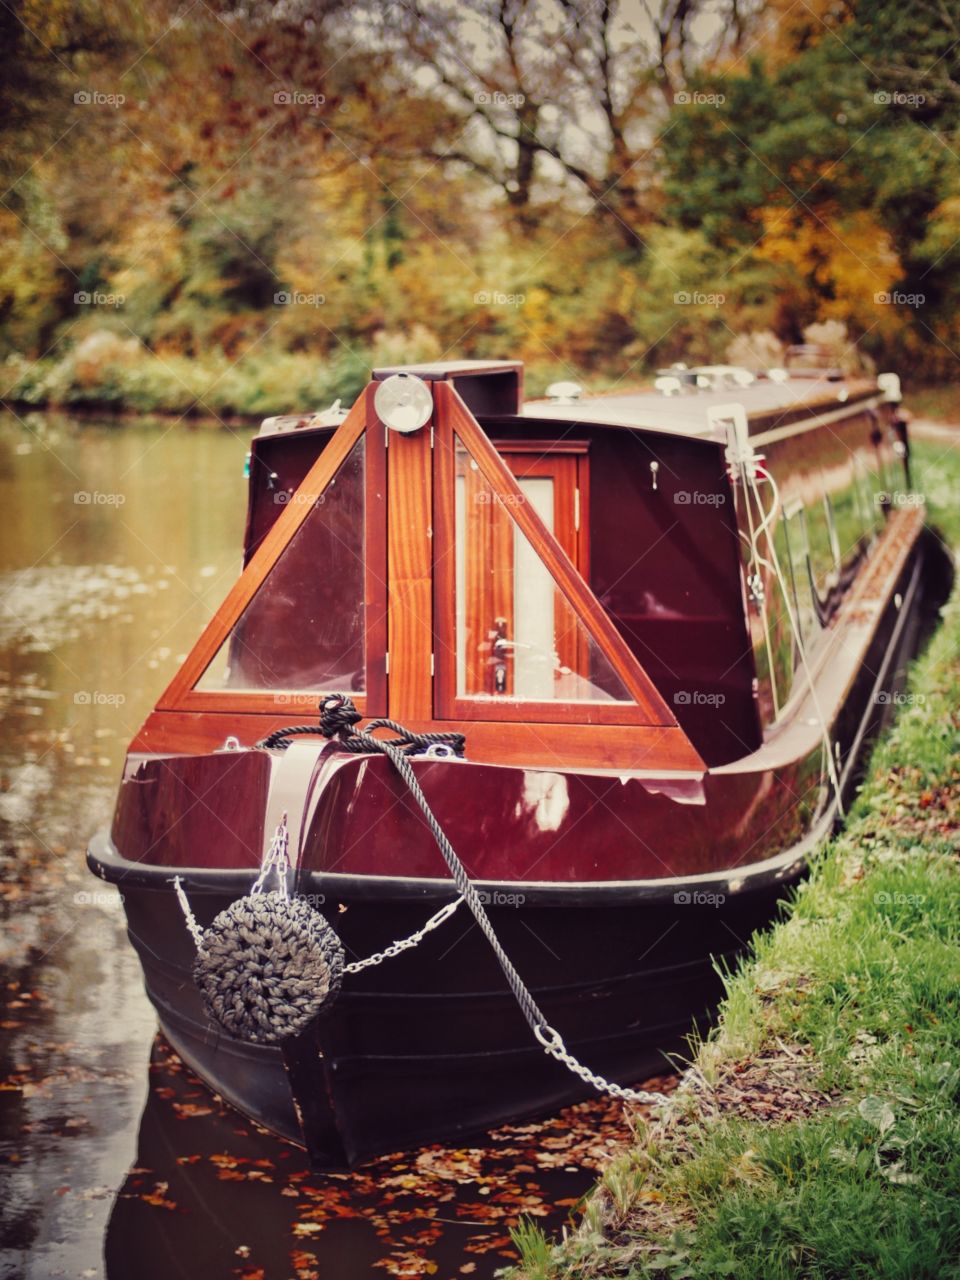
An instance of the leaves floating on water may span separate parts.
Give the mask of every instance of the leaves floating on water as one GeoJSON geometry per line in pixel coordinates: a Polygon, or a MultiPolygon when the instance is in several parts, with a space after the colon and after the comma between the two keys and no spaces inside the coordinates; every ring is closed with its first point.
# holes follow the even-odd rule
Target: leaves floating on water
{"type": "Polygon", "coordinates": [[[347,1258],[353,1276],[490,1278],[517,1254],[510,1233],[526,1215],[557,1231],[574,1214],[597,1173],[633,1137],[633,1124],[620,1103],[599,1098],[574,1106],[541,1122],[502,1126],[467,1146],[433,1146],[383,1157],[351,1173],[322,1174],[310,1169],[304,1152],[258,1131],[203,1088],[168,1046],[158,1038],[152,1066],[153,1085],[143,1125],[138,1176],[128,1178],[121,1212],[113,1225],[131,1240],[142,1227],[142,1203],[153,1213],[160,1202],[176,1208],[163,1243],[181,1257],[188,1248],[215,1270],[247,1280],[261,1272],[267,1280],[313,1280],[341,1273],[347,1258]],[[217,1259],[232,1259],[228,1272],[217,1259]]]}

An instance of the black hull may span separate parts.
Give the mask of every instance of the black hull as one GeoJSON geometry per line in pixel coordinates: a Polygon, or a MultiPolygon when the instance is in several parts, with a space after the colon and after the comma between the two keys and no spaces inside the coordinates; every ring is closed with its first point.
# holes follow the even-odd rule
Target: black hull
{"type": "MultiPolygon", "coordinates": [[[[372,1156],[436,1140],[454,1140],[518,1118],[544,1114],[590,1095],[591,1089],[544,1053],[525,1024],[486,941],[464,907],[416,949],[351,979],[328,1014],[284,1050],[235,1042],[207,1021],[191,977],[192,943],[170,890],[122,884],[131,937],[139,953],[147,987],[165,1033],[182,1058],[225,1099],[268,1129],[307,1148],[318,1167],[348,1167],[372,1156]]],[[[510,906],[489,909],[499,937],[552,1025],[562,1032],[569,1049],[593,1070],[621,1083],[634,1083],[669,1066],[669,1054],[684,1054],[692,1030],[706,1025],[723,992],[719,967],[733,963],[755,930],[769,922],[787,885],[780,877],[754,891],[737,894],[718,904],[662,900],[624,905],[510,906]]],[[[415,902],[351,902],[344,913],[329,898],[323,907],[351,952],[362,957],[418,927],[434,907],[415,902]]],[[[190,893],[199,921],[210,920],[236,893],[190,893]]]]}
{"type": "MultiPolygon", "coordinates": [[[[164,1032],[185,1061],[222,1097],[268,1129],[306,1147],[317,1167],[339,1168],[433,1140],[455,1140],[504,1123],[552,1111],[588,1096],[590,1089],[542,1051],[518,1010],[492,952],[464,906],[413,950],[350,978],[330,1011],[284,1051],[234,1041],[207,1020],[191,976],[194,948],[172,887],[172,868],[129,862],[101,835],[88,853],[92,870],[123,893],[130,934],[164,1032]]],[[[824,809],[801,844],[768,860],[682,880],[586,884],[477,884],[488,893],[488,910],[502,944],[550,1022],[585,1066],[611,1080],[628,1085],[662,1072],[670,1054],[684,1054],[690,1033],[708,1022],[723,992],[722,973],[776,913],[778,903],[803,874],[810,849],[829,834],[838,810],[824,809]]],[[[880,693],[900,685],[904,668],[945,593],[951,570],[931,535],[925,536],[904,568],[897,597],[887,601],[864,663],[833,723],[845,803],[852,799],[866,747],[892,708],[880,693]]],[[[455,897],[450,881],[314,873],[300,883],[340,934],[350,959],[365,957],[420,928],[440,904],[455,897]]],[[[193,869],[181,873],[201,925],[250,889],[251,872],[193,869]]]]}

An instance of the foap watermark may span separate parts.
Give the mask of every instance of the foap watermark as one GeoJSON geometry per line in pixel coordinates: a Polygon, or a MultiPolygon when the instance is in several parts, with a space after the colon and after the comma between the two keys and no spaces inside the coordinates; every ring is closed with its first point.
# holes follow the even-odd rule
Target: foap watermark
{"type": "Polygon", "coordinates": [[[105,93],[95,90],[84,89],[76,91],[73,95],[73,101],[75,105],[90,106],[107,106],[113,108],[122,107],[126,101],[126,96],[121,93],[105,93]]]}
{"type": "Polygon", "coordinates": [[[501,494],[486,490],[480,490],[475,497],[476,503],[482,505],[497,505],[507,507],[517,507],[525,504],[527,500],[523,493],[516,494],[508,493],[501,494]]]}
{"type": "Polygon", "coordinates": [[[674,893],[674,903],[678,905],[719,906],[725,902],[726,894],[697,890],[679,890],[674,893]]]}
{"type": "Polygon", "coordinates": [[[94,491],[76,491],[72,497],[75,505],[106,506],[120,507],[126,504],[126,495],[122,493],[94,491]]]}
{"type": "Polygon", "coordinates": [[[926,701],[926,696],[919,693],[909,693],[898,691],[880,691],[875,698],[875,702],[879,705],[902,706],[923,706],[926,701]]]}
{"type": "Polygon", "coordinates": [[[925,505],[925,497],[922,493],[914,492],[893,492],[881,491],[874,496],[875,505],[879,507],[900,507],[911,508],[925,505]]]}
{"type": "Polygon", "coordinates": [[[673,697],[674,704],[678,706],[707,706],[718,707],[723,705],[727,699],[723,693],[707,692],[696,690],[678,690],[673,697]]]}
{"type": "Polygon", "coordinates": [[[687,105],[702,106],[721,106],[726,102],[726,96],[722,93],[706,93],[698,91],[679,91],[674,93],[673,101],[675,105],[683,106],[687,105]]]}
{"type": "Polygon", "coordinates": [[[921,293],[908,293],[898,290],[892,291],[881,291],[874,294],[874,304],[879,305],[892,305],[917,309],[924,306],[927,298],[921,293]]]}
{"type": "Polygon", "coordinates": [[[276,306],[306,306],[319,307],[325,305],[325,295],[321,293],[312,293],[295,290],[284,290],[275,292],[273,300],[276,306]]]}
{"type": "Polygon", "coordinates": [[[311,907],[315,908],[324,906],[327,900],[325,894],[313,894],[295,893],[293,896],[296,901],[302,902],[311,907]]]}
{"type": "Polygon", "coordinates": [[[73,300],[75,305],[96,306],[104,306],[118,308],[125,304],[126,298],[124,294],[95,291],[78,291],[74,293],[73,300]]]}
{"type": "Polygon", "coordinates": [[[124,901],[124,896],[115,890],[111,891],[105,890],[80,890],[73,895],[73,903],[77,906],[93,906],[98,908],[115,910],[120,908],[124,901]]]}
{"type": "Polygon", "coordinates": [[[511,107],[516,108],[524,105],[527,97],[521,93],[512,92],[508,93],[500,91],[479,91],[474,96],[474,101],[477,106],[511,107]]]}
{"type": "Polygon", "coordinates": [[[279,707],[301,707],[305,709],[315,710],[317,703],[316,695],[310,694],[277,692],[272,695],[272,702],[279,707]]]}
{"type": "Polygon", "coordinates": [[[875,905],[920,906],[926,901],[926,895],[918,893],[890,892],[881,891],[874,894],[873,898],[875,905]]]}
{"type": "Polygon", "coordinates": [[[118,707],[125,704],[126,698],[124,694],[96,690],[92,691],[83,690],[75,692],[73,699],[75,705],[111,706],[118,707]]]}
{"type": "Polygon", "coordinates": [[[274,493],[273,498],[274,504],[283,506],[288,505],[298,506],[302,505],[311,506],[322,506],[326,499],[324,494],[317,495],[308,493],[292,492],[285,490],[281,490],[274,493]]]}
{"type": "Polygon", "coordinates": [[[724,504],[726,499],[724,494],[712,492],[693,490],[695,491],[677,491],[672,498],[676,505],[710,506],[717,507],[724,504]]]}
{"type": "Polygon", "coordinates": [[[326,101],[325,95],[319,93],[307,92],[291,88],[273,92],[273,103],[278,106],[285,106],[306,107],[312,109],[317,109],[325,105],[326,101]]]}
{"type": "Polygon", "coordinates": [[[524,905],[526,899],[525,894],[498,890],[478,890],[477,895],[480,902],[484,905],[519,907],[524,905]]]}
{"type": "Polygon", "coordinates": [[[480,290],[473,295],[474,304],[480,306],[487,306],[522,307],[526,301],[526,295],[519,292],[508,292],[497,290],[480,290]]]}
{"type": "Polygon", "coordinates": [[[924,94],[902,92],[897,90],[891,91],[878,91],[874,93],[873,98],[874,102],[879,105],[887,105],[913,107],[923,106],[928,101],[924,94]]]}
{"type": "Polygon", "coordinates": [[[689,291],[675,291],[674,300],[675,305],[719,308],[725,304],[726,299],[725,294],[718,292],[702,292],[697,290],[689,291]]]}

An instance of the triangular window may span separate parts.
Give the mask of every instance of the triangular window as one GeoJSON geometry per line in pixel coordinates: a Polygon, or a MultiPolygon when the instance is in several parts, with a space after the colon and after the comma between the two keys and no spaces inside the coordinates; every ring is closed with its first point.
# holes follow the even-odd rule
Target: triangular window
{"type": "MultiPolygon", "coordinates": [[[[547,567],[513,517],[511,504],[502,500],[458,438],[456,450],[455,522],[456,526],[456,660],[458,697],[545,702],[629,702],[634,701],[587,629],[577,617],[547,567]]],[[[549,531],[554,532],[556,509],[553,481],[548,475],[517,479],[523,500],[531,505],[549,531]]]]}
{"type": "MultiPolygon", "coordinates": [[[[311,691],[361,693],[366,689],[365,636],[364,541],[365,523],[364,438],[360,438],[320,496],[304,495],[310,510],[271,568],[195,687],[200,691],[311,691]]],[[[275,496],[296,504],[299,495],[280,492],[275,496]]]]}
{"type": "Polygon", "coordinates": [[[548,475],[516,476],[465,410],[449,431],[438,432],[437,513],[435,578],[437,670],[436,703],[439,716],[446,719],[672,725],[676,721],[562,546],[557,525],[562,516],[548,475]]]}
{"type": "Polygon", "coordinates": [[[382,437],[367,435],[365,397],[361,399],[323,447],[296,491],[278,490],[273,497],[281,511],[161,700],[159,709],[260,711],[276,713],[286,706],[315,707],[318,695],[334,692],[349,693],[364,714],[385,714],[386,682],[384,664],[387,600],[385,561],[385,493],[382,437]]]}

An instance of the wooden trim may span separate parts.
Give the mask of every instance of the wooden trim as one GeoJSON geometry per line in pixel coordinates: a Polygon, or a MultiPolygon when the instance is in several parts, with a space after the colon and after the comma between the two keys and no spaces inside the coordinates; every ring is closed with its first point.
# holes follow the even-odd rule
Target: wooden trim
{"type": "Polygon", "coordinates": [[[554,456],[572,454],[579,455],[589,453],[589,441],[564,439],[556,440],[542,440],[527,438],[501,439],[498,434],[494,442],[495,449],[502,455],[516,453],[533,454],[548,461],[554,456]]]}
{"type": "MultiPolygon", "coordinates": [[[[245,714],[284,716],[287,723],[309,720],[317,713],[321,696],[328,692],[346,692],[362,716],[378,716],[384,713],[371,704],[369,695],[345,690],[289,691],[280,690],[272,691],[257,690],[245,691],[203,691],[192,689],[181,695],[175,710],[189,712],[228,713],[233,712],[245,714]]],[[[158,705],[158,710],[168,710],[158,705]]]]}
{"type": "MultiPolygon", "coordinates": [[[[540,723],[505,724],[487,721],[463,725],[467,738],[467,757],[470,762],[519,767],[532,767],[576,773],[595,769],[623,773],[635,771],[653,774],[686,772],[700,777],[707,768],[679,726],[658,727],[540,723]]],[[[130,752],[160,754],[203,754],[221,745],[228,736],[237,736],[242,746],[251,746],[272,731],[290,723],[290,715],[214,714],[206,712],[158,710],[151,714],[131,744],[130,752]]],[[[452,729],[451,724],[428,719],[409,722],[407,726],[416,733],[452,729]]]]}
{"type": "Polygon", "coordinates": [[[371,391],[367,389],[358,399],[343,422],[339,426],[291,499],[265,536],[248,564],[234,584],[157,703],[158,710],[166,710],[188,705],[198,707],[197,699],[203,697],[203,707],[210,710],[252,709],[251,698],[274,700],[270,691],[256,691],[249,694],[239,690],[198,692],[194,687],[267,576],[286,546],[313,509],[316,501],[366,430],[371,391]]]}
{"type": "Polygon", "coordinates": [[[561,700],[541,701],[477,695],[473,697],[454,696],[442,699],[446,711],[443,718],[461,719],[468,722],[479,721],[527,722],[548,724],[554,721],[592,725],[597,724],[637,725],[637,705],[633,702],[579,700],[566,702],[561,700]]]}
{"type": "Polygon", "coordinates": [[[386,430],[373,416],[371,395],[369,406],[369,418],[365,436],[365,493],[364,574],[365,587],[364,638],[366,697],[351,695],[358,711],[367,716],[384,716],[388,714],[388,677],[386,669],[388,641],[388,492],[386,430]]]}
{"type": "Polygon", "coordinates": [[[636,704],[638,723],[653,725],[676,725],[676,720],[617,629],[557,541],[526,501],[510,470],[450,384],[438,383],[434,389],[438,425],[434,525],[437,538],[437,571],[435,575],[435,593],[443,643],[437,645],[444,658],[439,676],[438,691],[445,715],[454,712],[451,702],[455,688],[455,652],[451,652],[451,641],[454,636],[455,563],[453,549],[455,544],[453,470],[449,463],[453,453],[453,436],[458,435],[494,491],[506,499],[514,520],[546,566],[578,618],[597,643],[636,704]]]}
{"type": "Polygon", "coordinates": [[[431,520],[432,472],[431,444],[432,428],[428,425],[410,435],[391,433],[387,450],[388,530],[389,685],[389,716],[395,720],[428,719],[433,716],[433,676],[430,665],[433,642],[432,596],[433,552],[431,520]]]}

